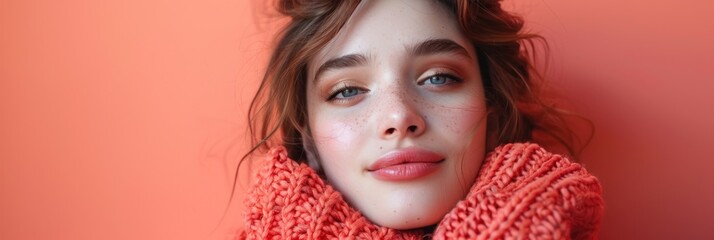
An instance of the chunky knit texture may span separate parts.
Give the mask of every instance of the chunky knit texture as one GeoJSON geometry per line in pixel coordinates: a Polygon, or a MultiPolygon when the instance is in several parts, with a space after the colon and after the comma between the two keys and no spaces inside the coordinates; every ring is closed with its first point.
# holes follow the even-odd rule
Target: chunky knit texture
{"type": "Polygon", "coordinates": [[[308,166],[288,159],[284,147],[271,150],[267,165],[259,172],[257,182],[247,198],[246,231],[238,235],[240,239],[423,239],[425,235],[439,239],[596,239],[597,228],[603,212],[602,189],[596,178],[578,164],[558,155],[552,154],[535,144],[525,143],[500,146],[487,155],[476,181],[465,199],[459,202],[440,222],[433,233],[394,230],[373,224],[344,201],[340,193],[327,184],[308,166]]]}

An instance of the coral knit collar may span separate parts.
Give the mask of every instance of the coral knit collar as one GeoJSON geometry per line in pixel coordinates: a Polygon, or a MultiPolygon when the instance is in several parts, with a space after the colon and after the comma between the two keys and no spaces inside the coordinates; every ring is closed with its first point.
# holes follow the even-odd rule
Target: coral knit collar
{"type": "Polygon", "coordinates": [[[418,239],[431,237],[437,239],[595,239],[603,211],[602,190],[598,180],[577,163],[573,163],[564,157],[548,152],[536,144],[526,143],[502,145],[488,154],[476,180],[467,196],[439,222],[432,234],[419,231],[401,231],[375,225],[365,218],[361,213],[350,206],[334,188],[327,184],[309,167],[289,159],[284,148],[280,146],[270,151],[266,165],[258,174],[256,183],[246,198],[245,230],[239,234],[238,239],[418,239]]]}

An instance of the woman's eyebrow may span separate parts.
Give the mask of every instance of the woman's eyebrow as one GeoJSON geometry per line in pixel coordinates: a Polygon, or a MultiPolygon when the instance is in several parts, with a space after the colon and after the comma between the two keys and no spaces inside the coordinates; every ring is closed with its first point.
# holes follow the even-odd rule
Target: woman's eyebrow
{"type": "MultiPolygon", "coordinates": [[[[412,56],[420,56],[438,54],[453,54],[462,56],[471,60],[472,58],[464,47],[452,40],[448,39],[429,39],[414,45],[407,46],[408,53],[412,56]]],[[[362,54],[350,54],[331,59],[322,64],[315,73],[314,84],[317,84],[321,74],[327,71],[343,68],[353,67],[367,64],[367,58],[362,54]]]]}
{"type": "Polygon", "coordinates": [[[367,59],[364,55],[360,54],[350,54],[331,59],[327,61],[320,66],[316,72],[314,80],[316,83],[322,73],[327,71],[341,68],[345,68],[363,65],[367,64],[367,59]]]}
{"type": "Polygon", "coordinates": [[[468,52],[464,47],[452,40],[448,39],[428,39],[430,40],[423,41],[415,45],[407,46],[407,51],[413,56],[420,56],[438,54],[453,54],[460,55],[469,59],[472,59],[468,52]]]}

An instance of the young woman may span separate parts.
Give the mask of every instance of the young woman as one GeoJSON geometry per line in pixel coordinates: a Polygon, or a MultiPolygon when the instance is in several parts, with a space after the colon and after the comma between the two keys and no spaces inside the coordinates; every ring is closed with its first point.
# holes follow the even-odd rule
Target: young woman
{"type": "Polygon", "coordinates": [[[252,239],[355,238],[404,239],[429,237],[481,239],[506,238],[593,238],[603,207],[600,184],[580,166],[531,143],[535,130],[560,140],[567,129],[553,128],[557,112],[541,103],[534,89],[536,85],[524,43],[537,36],[520,33],[523,21],[502,10],[498,0],[432,1],[369,0],[363,1],[281,1],[278,9],[292,19],[281,36],[251,110],[251,129],[257,141],[253,150],[270,148],[267,161],[247,199],[246,230],[241,236],[252,239]]]}

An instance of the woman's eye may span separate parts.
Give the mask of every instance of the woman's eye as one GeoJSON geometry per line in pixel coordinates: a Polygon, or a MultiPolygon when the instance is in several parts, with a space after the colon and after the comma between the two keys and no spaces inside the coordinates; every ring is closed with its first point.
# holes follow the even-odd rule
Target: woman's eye
{"type": "Polygon", "coordinates": [[[336,91],[332,94],[328,100],[337,99],[345,99],[350,98],[363,93],[367,91],[359,88],[350,87],[346,87],[336,91]]]}
{"type": "Polygon", "coordinates": [[[425,85],[423,84],[432,85],[444,85],[460,81],[460,79],[454,76],[447,74],[435,74],[424,79],[417,84],[421,85],[425,85]]]}
{"type": "Polygon", "coordinates": [[[354,96],[358,94],[360,90],[352,88],[348,88],[343,90],[338,93],[338,97],[340,94],[342,98],[346,98],[354,96]]]}
{"type": "Polygon", "coordinates": [[[427,79],[427,81],[428,83],[437,85],[444,84],[447,82],[447,77],[443,76],[432,76],[427,79]]]}

